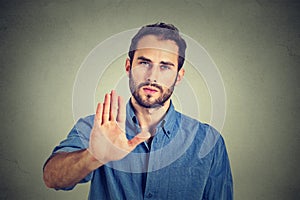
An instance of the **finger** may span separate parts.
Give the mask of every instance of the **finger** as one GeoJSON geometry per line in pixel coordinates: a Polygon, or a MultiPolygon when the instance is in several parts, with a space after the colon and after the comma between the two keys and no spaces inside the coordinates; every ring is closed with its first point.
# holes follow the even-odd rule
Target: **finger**
{"type": "Polygon", "coordinates": [[[104,123],[108,122],[109,118],[110,106],[110,94],[106,94],[105,96],[103,108],[102,123],[104,123]]]}
{"type": "Polygon", "coordinates": [[[141,132],[132,139],[128,141],[128,145],[129,144],[131,150],[132,150],[138,145],[143,142],[147,140],[151,137],[151,134],[148,132],[141,132]]]}
{"type": "Polygon", "coordinates": [[[101,125],[102,123],[102,119],[103,105],[102,103],[98,103],[95,116],[95,121],[101,125]]]}
{"type": "Polygon", "coordinates": [[[114,121],[116,120],[118,105],[118,97],[115,90],[112,90],[111,92],[110,113],[110,120],[114,121]]]}
{"type": "Polygon", "coordinates": [[[117,122],[122,123],[124,123],[126,118],[126,111],[123,97],[119,96],[118,97],[118,107],[117,118],[117,122]]]}

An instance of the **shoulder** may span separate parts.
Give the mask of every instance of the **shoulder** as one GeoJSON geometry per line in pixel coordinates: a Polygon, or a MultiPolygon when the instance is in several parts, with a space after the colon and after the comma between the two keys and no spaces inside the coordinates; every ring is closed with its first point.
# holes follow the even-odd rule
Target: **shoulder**
{"type": "Polygon", "coordinates": [[[91,130],[93,126],[94,122],[94,115],[91,115],[78,119],[73,128],[69,134],[69,137],[75,136],[86,137],[88,138],[91,130]]]}
{"type": "Polygon", "coordinates": [[[177,111],[176,110],[177,119],[177,123],[183,128],[188,128],[193,127],[197,128],[197,130],[198,134],[202,134],[205,136],[208,134],[214,137],[220,137],[221,135],[214,127],[206,123],[204,123],[187,115],[184,114],[177,111]]]}
{"type": "Polygon", "coordinates": [[[92,128],[94,123],[94,115],[90,115],[79,119],[78,120],[75,125],[75,127],[80,128],[84,128],[84,127],[88,128],[92,128]]]}
{"type": "Polygon", "coordinates": [[[180,129],[189,134],[193,134],[194,140],[193,144],[198,147],[196,148],[200,148],[199,155],[201,157],[205,157],[207,154],[216,149],[225,147],[224,140],[221,134],[212,126],[206,123],[203,123],[198,120],[186,115],[176,111],[177,117],[177,121],[178,119],[180,129]]]}

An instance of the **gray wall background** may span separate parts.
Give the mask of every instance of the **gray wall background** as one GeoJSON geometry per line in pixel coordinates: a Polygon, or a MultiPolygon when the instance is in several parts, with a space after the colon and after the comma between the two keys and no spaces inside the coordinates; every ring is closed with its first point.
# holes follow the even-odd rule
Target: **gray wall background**
{"type": "Polygon", "coordinates": [[[187,0],[183,1],[98,1],[94,0],[82,1],[76,0],[48,1],[26,0],[22,1],[10,0],[0,0],[0,71],[1,101],[0,105],[1,133],[0,157],[1,167],[0,199],[87,199],[89,184],[77,186],[73,192],[54,191],[46,188],[42,180],[42,165],[56,144],[66,136],[74,123],[72,112],[72,90],[77,71],[86,56],[97,44],[114,34],[149,23],[163,21],[177,25],[183,33],[187,34],[205,47],[219,68],[225,85],[227,96],[227,114],[224,128],[222,132],[225,139],[230,157],[234,179],[235,199],[252,200],[296,199],[300,199],[299,150],[299,116],[300,86],[298,81],[300,57],[300,1],[273,0],[239,1],[206,0],[200,1],[187,0]]]}

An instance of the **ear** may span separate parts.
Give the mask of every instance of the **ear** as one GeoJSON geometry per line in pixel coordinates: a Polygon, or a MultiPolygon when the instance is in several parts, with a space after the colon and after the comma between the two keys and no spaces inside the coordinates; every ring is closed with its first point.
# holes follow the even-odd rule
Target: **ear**
{"type": "Polygon", "coordinates": [[[185,72],[185,69],[184,71],[183,66],[179,71],[177,75],[177,79],[175,85],[178,85],[182,80],[184,76],[185,72]]]}
{"type": "Polygon", "coordinates": [[[128,57],[125,62],[125,68],[127,76],[129,76],[130,69],[131,67],[130,63],[130,59],[128,57]]]}

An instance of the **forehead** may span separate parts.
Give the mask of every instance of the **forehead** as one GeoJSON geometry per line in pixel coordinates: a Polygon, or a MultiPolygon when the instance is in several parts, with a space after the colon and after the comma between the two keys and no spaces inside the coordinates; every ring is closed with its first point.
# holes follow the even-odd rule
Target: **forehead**
{"type": "Polygon", "coordinates": [[[179,49],[175,41],[171,40],[162,40],[158,37],[154,35],[146,35],[139,40],[137,44],[136,51],[143,51],[148,49],[149,50],[151,49],[152,51],[163,52],[171,54],[178,56],[179,49]]]}

